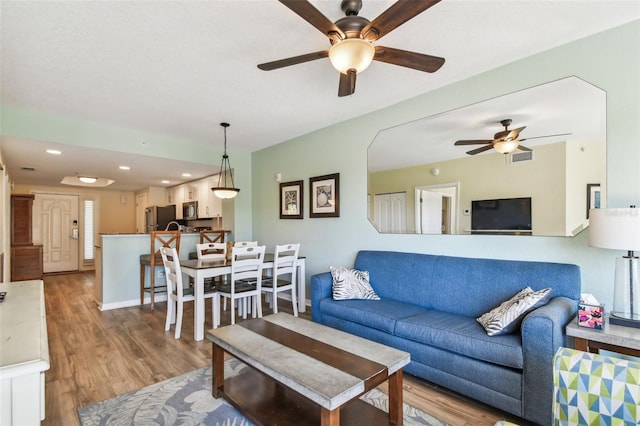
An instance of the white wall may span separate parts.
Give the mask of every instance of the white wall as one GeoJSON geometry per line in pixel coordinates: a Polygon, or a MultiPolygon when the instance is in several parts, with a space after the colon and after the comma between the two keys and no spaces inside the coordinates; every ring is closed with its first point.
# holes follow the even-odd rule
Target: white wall
{"type": "MultiPolygon", "coordinates": [[[[301,253],[307,257],[307,273],[311,274],[327,271],[330,265],[352,265],[358,249],[385,249],[462,256],[534,260],[575,263],[582,267],[583,291],[594,293],[603,302],[611,306],[614,257],[622,253],[587,247],[587,231],[575,237],[442,236],[378,234],[367,219],[367,148],[379,130],[548,82],[574,75],[607,91],[607,159],[608,207],[621,207],[640,203],[640,119],[640,20],[627,25],[556,48],[414,98],[394,106],[305,135],[253,154],[253,210],[254,238],[266,244],[301,241],[301,253]],[[308,211],[308,177],[340,172],[340,218],[310,219],[308,211]],[[275,172],[282,173],[283,181],[305,180],[305,211],[303,220],[280,220],[278,214],[278,185],[273,178],[275,172]]],[[[343,101],[348,109],[348,98],[343,101]]]]}

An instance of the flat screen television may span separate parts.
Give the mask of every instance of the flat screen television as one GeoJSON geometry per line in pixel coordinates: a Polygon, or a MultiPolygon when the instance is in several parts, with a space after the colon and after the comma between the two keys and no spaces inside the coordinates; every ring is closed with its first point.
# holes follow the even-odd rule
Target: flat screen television
{"type": "Polygon", "coordinates": [[[489,200],[480,200],[472,201],[471,216],[471,232],[478,231],[482,232],[493,231],[532,231],[531,197],[524,197],[522,198],[495,199],[489,200]]]}

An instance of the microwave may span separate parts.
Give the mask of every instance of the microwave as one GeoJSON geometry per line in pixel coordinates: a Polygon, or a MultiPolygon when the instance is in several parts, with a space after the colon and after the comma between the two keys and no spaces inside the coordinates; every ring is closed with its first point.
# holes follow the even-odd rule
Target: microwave
{"type": "Polygon", "coordinates": [[[192,201],[190,202],[186,202],[182,204],[183,214],[183,219],[186,220],[194,220],[198,219],[198,202],[196,201],[192,201]]]}

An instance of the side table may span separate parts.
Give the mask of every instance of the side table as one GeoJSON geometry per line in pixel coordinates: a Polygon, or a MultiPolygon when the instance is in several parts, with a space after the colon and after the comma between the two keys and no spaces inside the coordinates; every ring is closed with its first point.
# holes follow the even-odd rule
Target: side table
{"type": "Polygon", "coordinates": [[[575,318],[566,326],[566,335],[574,337],[574,345],[576,349],[592,353],[599,353],[600,349],[619,353],[636,357],[640,357],[640,329],[609,324],[608,317],[605,321],[605,325],[604,330],[597,330],[579,326],[577,324],[577,319],[575,318]]]}

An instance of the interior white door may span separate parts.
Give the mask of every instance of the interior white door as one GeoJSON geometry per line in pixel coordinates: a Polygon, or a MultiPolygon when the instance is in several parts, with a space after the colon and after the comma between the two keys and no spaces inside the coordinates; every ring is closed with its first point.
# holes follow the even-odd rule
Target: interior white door
{"type": "Polygon", "coordinates": [[[79,243],[81,230],[79,226],[79,197],[75,195],[36,193],[33,206],[33,236],[34,244],[43,244],[43,273],[70,271],[77,271],[79,267],[79,243]]]}
{"type": "Polygon", "coordinates": [[[374,222],[379,232],[384,233],[406,233],[406,193],[402,192],[400,193],[378,194],[374,194],[374,222]]]}
{"type": "Polygon", "coordinates": [[[442,194],[428,191],[420,191],[420,225],[421,233],[426,234],[442,234],[442,194]]]}

